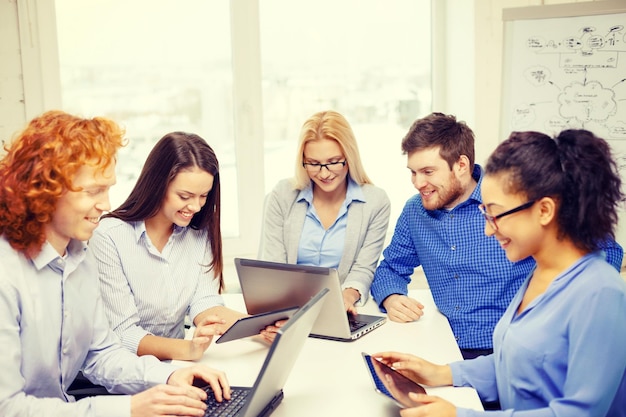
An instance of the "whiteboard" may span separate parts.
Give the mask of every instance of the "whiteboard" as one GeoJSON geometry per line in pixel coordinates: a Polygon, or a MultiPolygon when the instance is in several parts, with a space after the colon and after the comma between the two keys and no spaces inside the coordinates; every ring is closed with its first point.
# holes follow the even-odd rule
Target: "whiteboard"
{"type": "MultiPolygon", "coordinates": [[[[626,0],[614,1],[601,1],[508,9],[503,10],[504,29],[501,120],[500,133],[501,140],[507,138],[511,131],[541,131],[553,137],[566,128],[587,129],[608,141],[619,164],[623,183],[626,189],[626,0]]],[[[617,241],[626,248],[626,211],[622,211],[617,241]]]]}

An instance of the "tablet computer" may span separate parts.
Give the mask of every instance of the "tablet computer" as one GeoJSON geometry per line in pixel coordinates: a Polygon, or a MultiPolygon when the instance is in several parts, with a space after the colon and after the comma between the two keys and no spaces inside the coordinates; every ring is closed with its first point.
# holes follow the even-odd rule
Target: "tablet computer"
{"type": "Polygon", "coordinates": [[[297,311],[299,307],[296,306],[259,314],[244,317],[239,319],[224,332],[216,341],[216,343],[222,343],[259,334],[260,330],[280,320],[288,319],[297,311]]]}
{"type": "Polygon", "coordinates": [[[423,403],[412,401],[408,396],[410,392],[426,394],[426,390],[421,386],[394,369],[390,367],[366,353],[362,352],[363,359],[364,359],[372,381],[374,386],[375,391],[392,401],[402,408],[419,406],[423,403]]]}

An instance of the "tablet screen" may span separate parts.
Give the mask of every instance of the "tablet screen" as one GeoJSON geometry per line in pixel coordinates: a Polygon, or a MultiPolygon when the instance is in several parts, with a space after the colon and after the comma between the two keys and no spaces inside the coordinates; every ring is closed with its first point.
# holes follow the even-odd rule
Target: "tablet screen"
{"type": "Polygon", "coordinates": [[[297,306],[269,312],[245,317],[238,320],[217,339],[216,343],[221,343],[246,337],[253,336],[259,334],[260,330],[280,320],[288,319],[298,310],[297,306]]]}
{"type": "Polygon", "coordinates": [[[397,371],[367,354],[361,353],[364,359],[376,391],[382,394],[393,401],[401,407],[414,407],[422,404],[410,400],[408,396],[410,392],[426,394],[425,389],[420,385],[414,382],[397,371]]]}

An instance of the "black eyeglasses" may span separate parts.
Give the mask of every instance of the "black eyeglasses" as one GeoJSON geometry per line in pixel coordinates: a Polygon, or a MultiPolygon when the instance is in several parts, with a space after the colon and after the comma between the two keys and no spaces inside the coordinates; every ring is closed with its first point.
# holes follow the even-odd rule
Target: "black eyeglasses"
{"type": "Polygon", "coordinates": [[[498,226],[496,220],[509,215],[513,214],[531,207],[536,201],[532,200],[505,212],[494,216],[487,213],[486,208],[484,204],[480,204],[478,207],[486,222],[491,226],[494,231],[498,231],[498,226]]]}
{"type": "Polygon", "coordinates": [[[303,162],[303,167],[310,173],[319,173],[325,167],[329,171],[336,174],[341,173],[346,164],[346,160],[342,161],[332,162],[326,164],[314,163],[309,163],[303,162]]]}

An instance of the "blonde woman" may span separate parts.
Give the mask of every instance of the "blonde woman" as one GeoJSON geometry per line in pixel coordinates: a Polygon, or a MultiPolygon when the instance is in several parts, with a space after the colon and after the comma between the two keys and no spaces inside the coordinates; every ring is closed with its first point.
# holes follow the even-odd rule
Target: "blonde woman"
{"type": "Polygon", "coordinates": [[[295,177],[280,181],[266,198],[259,258],[264,260],[297,264],[337,268],[341,280],[346,311],[356,314],[356,307],[367,301],[371,282],[384,244],[390,215],[390,202],[385,191],[373,185],[365,172],[361,160],[355,136],[349,123],[339,112],[329,110],[316,113],[306,120],[301,130],[296,158],[295,177]]]}

